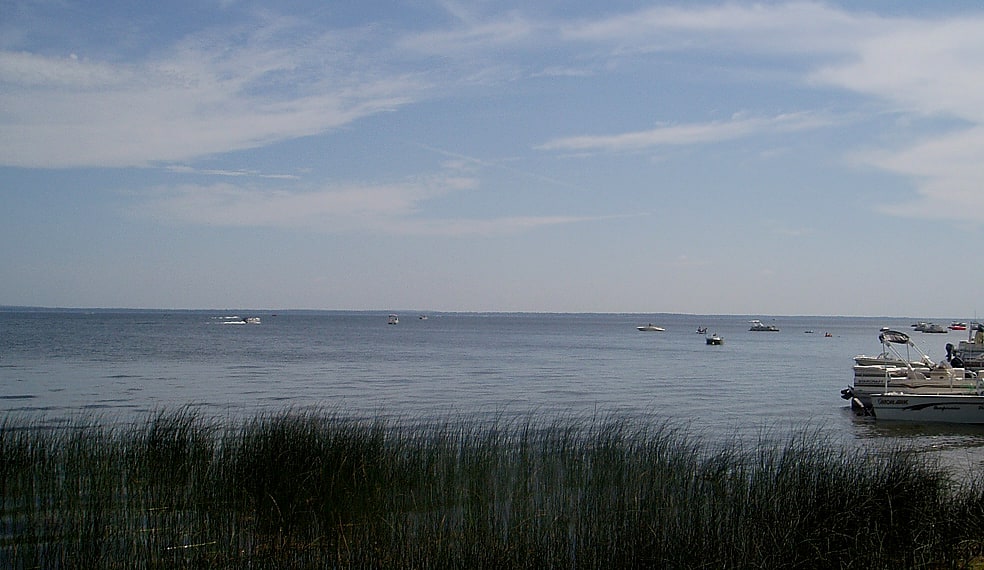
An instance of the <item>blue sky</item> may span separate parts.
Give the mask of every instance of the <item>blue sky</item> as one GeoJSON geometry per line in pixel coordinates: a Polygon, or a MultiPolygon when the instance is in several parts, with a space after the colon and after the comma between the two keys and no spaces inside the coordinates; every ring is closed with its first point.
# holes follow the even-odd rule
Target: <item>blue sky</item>
{"type": "Polygon", "coordinates": [[[945,316],[967,319],[984,310],[976,285],[984,281],[976,246],[984,237],[984,10],[975,2],[895,3],[719,2],[283,2],[272,4],[234,1],[146,3],[0,0],[0,304],[85,307],[333,309],[945,316]]]}

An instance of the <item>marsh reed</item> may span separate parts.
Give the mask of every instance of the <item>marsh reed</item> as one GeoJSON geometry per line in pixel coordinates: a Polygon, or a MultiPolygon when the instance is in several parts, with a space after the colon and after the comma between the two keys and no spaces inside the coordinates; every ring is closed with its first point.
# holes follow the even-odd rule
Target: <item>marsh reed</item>
{"type": "Polygon", "coordinates": [[[959,568],[976,561],[984,546],[984,487],[979,481],[956,485],[942,469],[903,449],[878,454],[842,451],[810,433],[793,434],[781,443],[707,447],[681,427],[642,425],[614,418],[565,419],[540,422],[530,418],[482,423],[465,420],[388,422],[344,417],[335,413],[286,411],[237,422],[218,422],[185,409],[158,412],[135,424],[80,420],[60,426],[8,418],[0,424],[0,567],[27,568],[207,567],[472,568],[959,568]]]}

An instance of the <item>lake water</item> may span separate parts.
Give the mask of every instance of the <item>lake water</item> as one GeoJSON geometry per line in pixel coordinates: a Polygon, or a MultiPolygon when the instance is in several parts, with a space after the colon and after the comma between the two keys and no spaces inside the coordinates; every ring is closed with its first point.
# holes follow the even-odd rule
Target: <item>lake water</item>
{"type": "MultiPolygon", "coordinates": [[[[877,318],[587,314],[429,314],[427,319],[404,313],[398,325],[387,325],[387,313],[211,311],[52,311],[0,310],[0,413],[9,417],[35,417],[50,420],[88,416],[125,420],[165,408],[192,407],[208,417],[235,418],[288,409],[320,408],[346,415],[419,419],[478,418],[622,417],[634,421],[677,424],[712,442],[757,438],[811,428],[840,445],[874,447],[901,443],[935,455],[962,471],[984,468],[984,428],[892,424],[854,416],[839,391],[851,382],[853,355],[880,353],[877,335],[883,325],[908,331],[912,319],[877,318]],[[750,317],[781,327],[780,333],[748,331],[750,317]],[[697,326],[725,337],[722,346],[707,346],[697,326]],[[261,325],[223,324],[232,315],[261,317],[261,325]],[[665,332],[638,332],[635,327],[650,323],[665,327],[665,332]]],[[[956,343],[965,333],[914,334],[913,339],[936,360],[943,359],[945,342],[956,343]]]]}

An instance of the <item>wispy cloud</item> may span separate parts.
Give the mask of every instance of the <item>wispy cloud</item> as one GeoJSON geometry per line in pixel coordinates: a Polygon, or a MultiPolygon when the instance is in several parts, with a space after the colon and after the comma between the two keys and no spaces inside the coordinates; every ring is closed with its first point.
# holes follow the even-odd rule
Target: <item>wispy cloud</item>
{"type": "Polygon", "coordinates": [[[727,121],[661,126],[653,129],[608,135],[583,135],[555,139],[538,146],[539,150],[598,151],[607,151],[611,152],[632,151],[667,145],[688,145],[721,142],[761,134],[797,131],[828,126],[834,123],[834,119],[811,113],[795,113],[766,118],[746,117],[739,114],[727,121]]]}
{"type": "Polygon", "coordinates": [[[94,61],[73,55],[62,57],[10,51],[0,52],[0,129],[0,165],[53,168],[81,166],[143,166],[154,163],[184,161],[204,156],[261,146],[277,141],[323,133],[372,114],[394,110],[415,100],[427,86],[419,77],[374,67],[364,53],[348,53],[353,38],[324,33],[301,44],[290,39],[293,23],[273,19],[256,29],[206,33],[184,39],[163,53],[128,63],[94,61]]]}
{"type": "MultiPolygon", "coordinates": [[[[854,161],[908,177],[916,191],[914,199],[878,208],[888,214],[928,218],[979,219],[984,215],[984,195],[977,186],[984,173],[979,157],[984,153],[984,44],[984,18],[978,15],[905,17],[876,15],[813,2],[793,2],[782,4],[723,4],[692,8],[656,7],[589,21],[570,22],[563,25],[563,39],[609,47],[610,57],[632,56],[651,52],[728,53],[759,54],[790,65],[804,85],[816,89],[832,89],[863,96],[870,114],[890,113],[920,119],[921,129],[907,132],[908,143],[893,138],[894,145],[861,152],[844,149],[854,161]]],[[[624,133],[557,138],[539,147],[544,150],[625,151],[664,145],[716,143],[775,131],[771,119],[759,118],[706,123],[674,125],[624,133]]],[[[857,144],[879,144],[869,140],[857,144]]]]}
{"type": "Polygon", "coordinates": [[[635,53],[649,51],[713,51],[738,49],[744,52],[763,52],[772,54],[815,53],[850,53],[854,44],[880,22],[878,18],[853,14],[815,2],[792,2],[783,4],[748,4],[732,3],[684,8],[659,6],[586,21],[567,22],[562,25],[562,37],[567,40],[601,43],[613,46],[618,53],[635,53]]]}
{"type": "Polygon", "coordinates": [[[300,178],[298,175],[288,174],[274,174],[248,170],[233,170],[211,169],[195,168],[188,166],[176,165],[172,165],[165,168],[169,171],[177,173],[229,177],[242,177],[272,179],[287,180],[296,180],[300,178]]]}
{"type": "Polygon", "coordinates": [[[439,236],[498,236],[527,232],[544,227],[615,219],[619,216],[525,216],[436,218],[425,215],[425,203],[458,192],[475,190],[478,181],[452,172],[399,183],[368,185],[362,184],[340,185],[317,189],[282,188],[267,189],[224,183],[205,185],[183,185],[156,189],[133,209],[134,215],[153,218],[162,223],[261,228],[301,228],[328,233],[370,231],[377,234],[439,236]]]}
{"type": "Polygon", "coordinates": [[[266,189],[223,183],[209,185],[185,185],[169,188],[158,188],[150,199],[138,208],[143,215],[150,215],[163,221],[221,226],[262,227],[302,227],[332,231],[385,228],[390,222],[414,216],[422,202],[447,194],[473,188],[475,183],[472,179],[448,175],[401,183],[366,185],[336,185],[328,188],[312,189],[284,188],[266,189]]]}

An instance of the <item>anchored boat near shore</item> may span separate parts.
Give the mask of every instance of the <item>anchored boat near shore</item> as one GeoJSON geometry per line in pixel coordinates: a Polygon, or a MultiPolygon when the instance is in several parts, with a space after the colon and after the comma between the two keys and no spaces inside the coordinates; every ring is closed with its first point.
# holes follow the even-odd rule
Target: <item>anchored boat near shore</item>
{"type": "Polygon", "coordinates": [[[918,348],[906,333],[884,329],[878,336],[884,351],[876,357],[857,355],[855,359],[853,384],[841,390],[841,397],[851,401],[854,408],[860,411],[870,411],[872,407],[872,398],[877,395],[892,393],[937,395],[954,394],[973,394],[978,388],[978,375],[974,372],[947,362],[934,363],[931,358],[918,348]],[[905,356],[899,351],[898,346],[906,346],[905,356]],[[917,359],[912,358],[912,350],[921,356],[917,359]]]}
{"type": "Polygon", "coordinates": [[[901,392],[892,392],[876,395],[872,398],[872,407],[875,418],[881,420],[937,423],[984,424],[984,395],[979,392],[972,394],[917,394],[901,392]]]}

